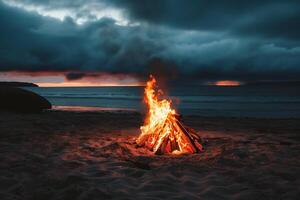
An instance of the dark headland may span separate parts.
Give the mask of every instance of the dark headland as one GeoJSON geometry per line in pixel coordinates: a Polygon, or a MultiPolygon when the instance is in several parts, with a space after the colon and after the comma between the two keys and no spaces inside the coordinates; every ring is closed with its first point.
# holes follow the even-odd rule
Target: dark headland
{"type": "Polygon", "coordinates": [[[0,87],[39,87],[37,84],[25,82],[0,82],[0,87]]]}
{"type": "Polygon", "coordinates": [[[51,104],[48,100],[41,96],[31,91],[21,88],[22,87],[38,87],[38,85],[32,83],[18,82],[0,82],[0,111],[4,111],[25,112],[38,112],[42,111],[46,109],[51,109],[52,105],[51,104]]]}

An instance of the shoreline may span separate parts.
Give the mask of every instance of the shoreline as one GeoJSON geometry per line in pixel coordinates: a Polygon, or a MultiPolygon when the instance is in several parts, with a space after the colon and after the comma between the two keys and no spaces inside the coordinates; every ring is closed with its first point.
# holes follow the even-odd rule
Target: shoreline
{"type": "MultiPolygon", "coordinates": [[[[83,113],[87,112],[89,113],[114,112],[121,112],[136,113],[141,115],[145,115],[146,114],[142,111],[137,110],[139,109],[123,108],[104,107],[88,106],[61,106],[53,105],[51,110],[46,110],[43,112],[74,112],[83,113]]],[[[253,117],[255,116],[232,116],[216,115],[194,114],[190,113],[192,114],[183,114],[182,116],[186,117],[199,118],[221,119],[251,119],[264,120],[268,119],[273,120],[300,120],[300,117],[287,117],[277,116],[271,117],[259,116],[253,117]]]]}
{"type": "Polygon", "coordinates": [[[139,133],[139,127],[143,124],[144,116],[136,112],[100,111],[102,112],[47,111],[42,113],[30,114],[24,114],[0,112],[0,183],[0,189],[3,199],[144,199],[275,199],[295,199],[299,196],[300,172],[300,127],[298,119],[219,118],[187,116],[183,116],[184,123],[197,131],[205,141],[205,151],[197,154],[176,156],[170,155],[157,156],[146,149],[136,147],[135,140],[139,133]]]}
{"type": "Polygon", "coordinates": [[[135,109],[123,108],[116,108],[104,107],[100,107],[82,106],[52,106],[54,107],[50,110],[48,111],[66,111],[83,112],[95,112],[110,111],[114,112],[115,111],[134,112],[139,112],[135,109]]]}

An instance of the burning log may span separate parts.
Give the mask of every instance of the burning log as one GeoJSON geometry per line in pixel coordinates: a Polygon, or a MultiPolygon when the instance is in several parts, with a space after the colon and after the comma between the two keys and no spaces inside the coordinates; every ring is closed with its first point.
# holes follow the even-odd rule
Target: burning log
{"type": "Polygon", "coordinates": [[[147,117],[144,126],[141,127],[141,133],[135,142],[140,146],[145,146],[156,154],[167,154],[196,153],[204,150],[203,149],[200,137],[193,129],[186,127],[180,122],[179,117],[175,110],[171,108],[171,101],[166,99],[160,100],[158,99],[158,95],[155,89],[156,80],[151,76],[149,80],[145,89],[145,101],[149,109],[147,117]]]}

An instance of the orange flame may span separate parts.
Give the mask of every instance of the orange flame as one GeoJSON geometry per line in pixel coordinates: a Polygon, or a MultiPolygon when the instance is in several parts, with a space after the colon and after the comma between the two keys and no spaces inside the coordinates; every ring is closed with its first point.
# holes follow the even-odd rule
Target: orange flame
{"type": "Polygon", "coordinates": [[[171,100],[164,99],[160,100],[159,96],[162,92],[156,88],[156,81],[154,77],[150,75],[150,80],[147,82],[144,94],[144,99],[148,107],[148,111],[146,119],[144,125],[140,127],[141,133],[136,142],[140,144],[144,145],[155,152],[158,152],[159,148],[162,148],[163,143],[165,145],[163,148],[163,153],[171,153],[175,154],[188,153],[194,153],[198,151],[198,149],[202,149],[202,146],[198,143],[195,144],[201,146],[193,146],[191,141],[192,139],[182,132],[187,130],[185,128],[176,118],[177,115],[175,110],[171,106],[171,100]]]}

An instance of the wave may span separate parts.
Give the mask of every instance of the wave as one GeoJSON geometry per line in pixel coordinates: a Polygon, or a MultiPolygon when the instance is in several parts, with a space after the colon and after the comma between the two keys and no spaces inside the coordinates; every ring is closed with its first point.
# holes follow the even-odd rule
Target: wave
{"type": "MultiPolygon", "coordinates": [[[[272,103],[273,104],[300,104],[300,100],[298,99],[283,99],[265,98],[259,99],[255,98],[251,99],[246,99],[244,100],[237,97],[238,98],[219,98],[221,97],[216,98],[214,98],[202,96],[195,97],[197,96],[189,97],[188,96],[182,97],[179,96],[175,97],[171,97],[169,98],[175,102],[176,102],[176,99],[180,99],[180,102],[187,103],[227,103],[246,104],[251,103],[268,104],[272,103]]],[[[64,99],[62,98],[71,99],[104,99],[127,100],[137,100],[142,101],[143,97],[141,96],[134,95],[128,94],[93,94],[63,93],[58,94],[60,93],[52,94],[54,93],[49,93],[47,94],[41,94],[43,97],[48,98],[59,98],[64,99]]]]}
{"type": "Polygon", "coordinates": [[[263,100],[249,100],[245,101],[239,100],[183,100],[180,102],[187,103],[227,103],[244,104],[254,103],[263,104],[300,104],[300,101],[298,100],[269,100],[271,101],[263,100]]]}
{"type": "Polygon", "coordinates": [[[43,97],[48,98],[70,98],[95,99],[122,99],[137,100],[141,100],[142,98],[143,97],[132,95],[123,95],[105,94],[73,94],[67,93],[69,94],[41,94],[43,97]]]}

